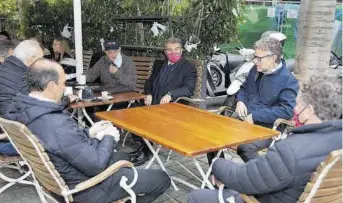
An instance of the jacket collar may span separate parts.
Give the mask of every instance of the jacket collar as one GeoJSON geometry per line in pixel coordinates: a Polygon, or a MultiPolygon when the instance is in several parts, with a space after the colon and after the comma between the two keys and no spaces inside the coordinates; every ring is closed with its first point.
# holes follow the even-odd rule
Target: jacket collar
{"type": "Polygon", "coordinates": [[[311,124],[298,127],[291,130],[292,133],[302,133],[319,132],[328,132],[334,130],[341,130],[342,132],[342,120],[332,120],[334,121],[329,121],[317,124],[311,124]]]}
{"type": "Polygon", "coordinates": [[[6,58],[3,65],[5,66],[8,65],[14,68],[16,68],[20,69],[24,71],[27,71],[28,67],[20,60],[16,57],[14,56],[10,56],[6,58]]]}

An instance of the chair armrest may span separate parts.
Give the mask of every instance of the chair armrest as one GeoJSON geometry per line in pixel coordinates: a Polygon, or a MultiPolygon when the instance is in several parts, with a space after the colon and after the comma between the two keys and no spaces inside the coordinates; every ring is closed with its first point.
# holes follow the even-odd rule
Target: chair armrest
{"type": "Polygon", "coordinates": [[[295,127],[295,124],[293,120],[288,120],[280,118],[276,120],[275,121],[273,125],[273,128],[274,130],[277,129],[278,126],[282,124],[285,124],[289,126],[290,127],[295,127]]]}
{"type": "Polygon", "coordinates": [[[184,100],[197,105],[200,104],[200,103],[205,101],[204,99],[200,99],[185,97],[181,97],[177,98],[174,102],[176,103],[182,100],[184,100]]]}
{"type": "Polygon", "coordinates": [[[261,203],[253,196],[249,196],[244,194],[240,194],[241,198],[243,199],[245,203],[261,203]]]}
{"type": "Polygon", "coordinates": [[[101,173],[87,180],[76,185],[74,189],[73,188],[72,193],[76,193],[84,190],[94,186],[103,181],[110,176],[117,172],[120,168],[129,167],[134,168],[134,165],[130,162],[122,160],[115,163],[110,166],[105,170],[101,173]]]}
{"type": "Polygon", "coordinates": [[[218,109],[217,114],[219,114],[220,115],[227,110],[228,111],[235,112],[235,110],[230,107],[226,106],[222,106],[218,109]]]}

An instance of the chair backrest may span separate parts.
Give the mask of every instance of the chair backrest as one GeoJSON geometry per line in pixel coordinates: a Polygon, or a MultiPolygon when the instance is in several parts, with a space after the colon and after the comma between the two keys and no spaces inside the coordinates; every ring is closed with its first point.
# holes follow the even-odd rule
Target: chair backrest
{"type": "Polygon", "coordinates": [[[138,92],[143,92],[144,90],[144,86],[146,81],[150,76],[152,72],[152,69],[155,59],[154,57],[148,57],[136,56],[132,56],[131,58],[133,61],[136,67],[137,79],[136,88],[138,92]]]}
{"type": "MultiPolygon", "coordinates": [[[[83,50],[83,69],[86,70],[90,68],[90,63],[94,52],[91,50],[83,50]]],[[[75,58],[75,50],[73,49],[71,49],[71,53],[73,58],[75,58]]]]}
{"type": "Polygon", "coordinates": [[[202,93],[203,83],[204,65],[203,61],[197,60],[189,59],[190,62],[196,66],[197,73],[197,77],[196,86],[194,91],[193,98],[197,98],[198,99],[202,98],[201,91],[202,93]]]}
{"type": "MultiPolygon", "coordinates": [[[[43,188],[56,194],[63,196],[69,191],[69,189],[65,182],[55,168],[37,137],[33,135],[27,127],[21,123],[0,118],[0,124],[2,128],[3,128],[9,139],[23,159],[29,164],[30,169],[32,169],[34,176],[43,188]]],[[[68,198],[72,203],[73,197],[69,194],[68,198]]]]}
{"type": "Polygon", "coordinates": [[[331,152],[329,156],[317,167],[316,172],[312,176],[310,180],[307,184],[304,191],[300,197],[297,203],[324,203],[328,202],[333,203],[339,203],[343,202],[342,199],[342,149],[331,152]]]}

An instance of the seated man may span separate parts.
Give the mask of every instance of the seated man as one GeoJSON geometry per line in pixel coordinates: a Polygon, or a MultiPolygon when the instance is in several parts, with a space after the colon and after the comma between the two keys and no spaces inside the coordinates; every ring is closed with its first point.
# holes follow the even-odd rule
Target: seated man
{"type": "Polygon", "coordinates": [[[145,105],[157,104],[161,104],[168,103],[180,97],[188,97],[192,96],[195,88],[197,76],[197,72],[195,66],[191,63],[183,58],[182,57],[182,43],[181,39],[175,38],[171,38],[166,40],[164,44],[166,60],[162,61],[156,60],[153,67],[152,73],[150,77],[146,82],[144,88],[144,93],[148,96],[145,100],[145,105]]]}
{"type": "Polygon", "coordinates": [[[6,58],[13,55],[14,49],[15,47],[12,41],[8,40],[4,41],[0,41],[0,66],[3,62],[4,63],[5,58],[6,58]]]}
{"type": "MultiPolygon", "coordinates": [[[[222,159],[216,160],[213,164],[213,173],[215,181],[219,186],[222,182],[226,187],[223,193],[225,199],[231,196],[235,197],[236,203],[240,203],[245,202],[240,198],[239,193],[253,195],[262,203],[269,203],[273,202],[284,203],[295,203],[299,198],[316,167],[326,158],[331,151],[335,150],[342,149],[342,120],[332,120],[338,118],[342,111],[342,81],[339,79],[333,79],[321,76],[322,77],[315,77],[304,85],[297,99],[295,110],[300,121],[304,122],[304,126],[294,128],[288,138],[277,142],[270,148],[265,156],[250,161],[244,164],[235,164],[234,162],[222,159]]],[[[190,193],[188,202],[193,203],[213,203],[218,202],[218,191],[214,190],[196,190],[190,193]]]]}
{"type": "Polygon", "coordinates": [[[104,42],[104,50],[107,56],[104,56],[91,68],[85,73],[87,82],[93,82],[97,79],[100,78],[101,85],[103,86],[104,90],[111,92],[119,92],[126,91],[135,90],[137,76],[136,75],[136,68],[131,58],[121,53],[121,49],[119,43],[112,40],[108,40],[104,42]]]}
{"type": "MultiPolygon", "coordinates": [[[[33,62],[39,58],[43,57],[43,52],[39,45],[38,41],[32,40],[23,41],[15,48],[12,56],[8,56],[0,67],[0,115],[1,117],[5,115],[6,111],[12,102],[17,93],[20,93],[26,95],[28,94],[27,84],[25,79],[28,68],[33,62]]],[[[0,136],[0,153],[9,156],[18,155],[14,148],[5,136],[0,136]]],[[[3,132],[0,130],[0,134],[3,132]]]]}
{"type": "MultiPolygon", "coordinates": [[[[8,119],[15,120],[24,124],[36,135],[46,150],[56,169],[65,181],[69,188],[74,188],[77,184],[97,175],[114,163],[120,160],[129,160],[129,156],[125,153],[113,152],[115,148],[114,136],[106,134],[98,139],[90,137],[89,130],[78,127],[76,122],[71,118],[69,114],[63,111],[64,107],[60,101],[64,91],[66,78],[63,69],[59,64],[48,59],[39,59],[30,68],[27,76],[27,80],[29,91],[29,95],[18,94],[10,108],[6,116],[8,119]]],[[[128,196],[124,189],[119,186],[119,182],[122,176],[126,176],[131,182],[133,178],[133,169],[123,168],[113,175],[95,186],[72,196],[76,202],[111,202],[128,196]]],[[[160,170],[154,170],[138,170],[138,180],[132,190],[137,194],[144,194],[144,196],[138,196],[137,202],[151,202],[163,193],[170,186],[170,180],[167,174],[160,170]]]]}
{"type": "MultiPolygon", "coordinates": [[[[263,38],[255,43],[255,57],[253,61],[256,65],[251,70],[246,81],[241,88],[237,95],[237,99],[236,112],[239,118],[243,119],[251,123],[271,128],[275,120],[279,118],[288,119],[293,118],[293,111],[296,101],[297,94],[299,87],[297,80],[287,68],[284,60],[281,59],[282,53],[282,46],[280,42],[272,38],[263,38]]],[[[258,157],[258,150],[269,147],[271,143],[271,139],[268,139],[249,144],[239,145],[237,151],[243,160],[247,161],[258,157]]]]}
{"type": "MultiPolygon", "coordinates": [[[[152,73],[150,77],[146,82],[144,88],[144,92],[147,96],[145,100],[145,105],[149,106],[151,105],[168,103],[180,97],[188,97],[192,96],[195,88],[197,77],[197,71],[195,65],[194,65],[182,57],[182,41],[177,38],[171,38],[166,40],[164,44],[165,50],[166,60],[162,61],[156,60],[153,67],[152,73]]],[[[148,154],[150,154],[150,151],[141,138],[134,136],[134,140],[141,142],[141,147],[135,152],[131,153],[134,157],[133,162],[137,165],[143,164],[144,162],[148,160],[148,154]]]]}

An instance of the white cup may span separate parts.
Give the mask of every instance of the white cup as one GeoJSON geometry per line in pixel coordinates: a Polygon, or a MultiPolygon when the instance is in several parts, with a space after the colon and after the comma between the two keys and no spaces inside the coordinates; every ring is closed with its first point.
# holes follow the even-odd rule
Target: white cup
{"type": "Polygon", "coordinates": [[[73,95],[73,87],[71,87],[67,86],[66,88],[65,86],[64,95],[73,95]]]}
{"type": "Polygon", "coordinates": [[[109,95],[110,94],[106,91],[102,91],[101,94],[103,98],[107,98],[109,95]]]}
{"type": "Polygon", "coordinates": [[[81,75],[80,74],[78,83],[81,85],[85,85],[86,83],[86,76],[85,75],[81,75]]]}

